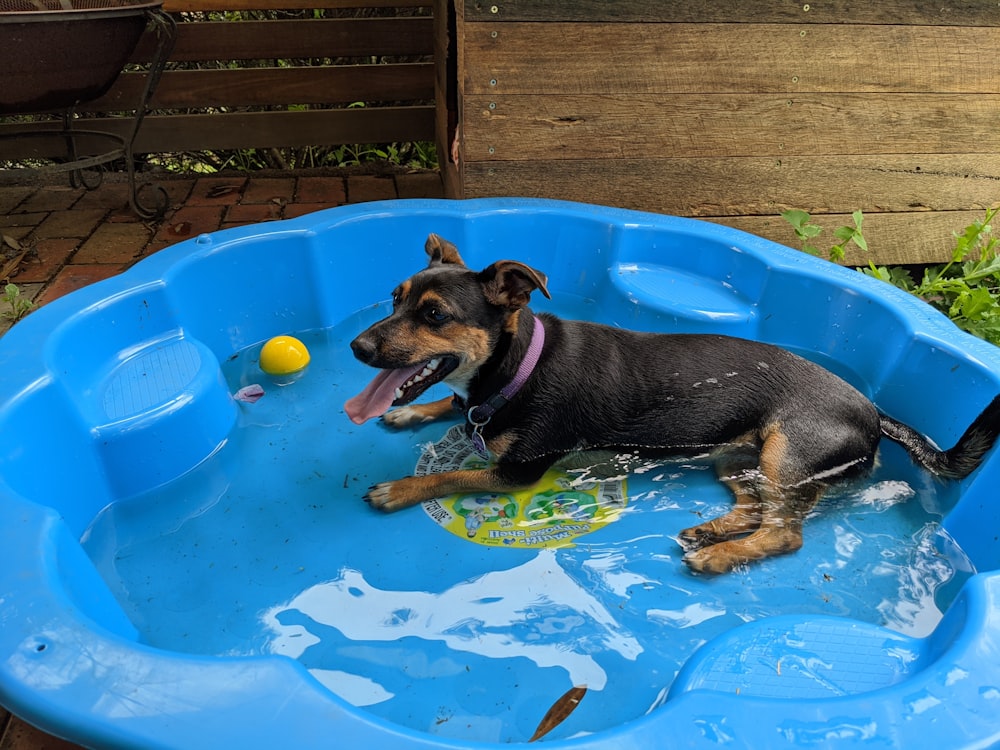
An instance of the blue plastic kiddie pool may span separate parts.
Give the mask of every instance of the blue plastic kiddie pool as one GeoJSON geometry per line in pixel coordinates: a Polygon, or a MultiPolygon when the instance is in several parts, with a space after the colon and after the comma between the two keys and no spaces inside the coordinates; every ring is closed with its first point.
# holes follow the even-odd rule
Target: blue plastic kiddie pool
{"type": "Polygon", "coordinates": [[[392,201],[334,209],[293,220],[209,234],[162,251],[126,273],[52,302],[0,339],[0,704],[49,732],[91,747],[256,747],[465,748],[527,742],[552,707],[564,720],[547,722],[539,742],[566,748],[986,747],[1000,744],[1000,461],[995,453],[960,484],[936,482],[914,467],[900,448],[886,442],[872,476],[829,493],[806,522],[804,549],[712,578],[690,573],[674,534],[729,507],[730,499],[711,471],[696,462],[644,464],[628,475],[552,473],[526,494],[446,497],[387,516],[365,505],[361,496],[372,483],[479,460],[462,434],[444,423],[395,432],[374,421],[357,427],[341,409],[374,373],[351,357],[350,339],[383,315],[393,286],[426,265],[423,242],[431,231],[455,242],[470,267],[516,258],[548,274],[552,300],[534,299],[533,308],[643,330],[722,333],[774,342],[825,364],[871,396],[880,408],[948,447],[1000,389],[1000,351],[962,333],[923,304],[884,284],[758,238],[710,223],[547,200],[392,201]],[[311,351],[309,367],[295,376],[269,377],[258,365],[262,344],[279,333],[295,336],[311,351]],[[259,401],[242,397],[249,385],[264,391],[259,401]]]}

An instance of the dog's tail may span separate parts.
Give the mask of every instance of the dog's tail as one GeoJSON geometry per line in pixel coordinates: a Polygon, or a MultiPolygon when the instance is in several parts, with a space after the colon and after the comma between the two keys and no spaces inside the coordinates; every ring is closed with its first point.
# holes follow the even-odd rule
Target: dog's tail
{"type": "Polygon", "coordinates": [[[972,423],[951,449],[942,451],[916,430],[885,415],[880,415],[880,428],[883,435],[903,446],[915,461],[930,472],[942,478],[961,479],[977,468],[984,457],[1000,436],[1000,394],[993,400],[972,423]]]}

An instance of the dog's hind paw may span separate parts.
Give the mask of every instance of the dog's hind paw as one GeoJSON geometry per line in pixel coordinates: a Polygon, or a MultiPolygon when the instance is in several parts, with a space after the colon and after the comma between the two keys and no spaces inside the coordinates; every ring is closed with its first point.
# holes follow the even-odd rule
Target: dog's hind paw
{"type": "Polygon", "coordinates": [[[688,552],[682,557],[683,561],[693,572],[716,575],[726,573],[748,560],[725,554],[718,548],[725,545],[716,545],[688,552]]]}
{"type": "Polygon", "coordinates": [[[692,527],[681,531],[676,538],[678,545],[687,553],[691,553],[709,546],[716,543],[720,540],[700,527],[692,527]]]}

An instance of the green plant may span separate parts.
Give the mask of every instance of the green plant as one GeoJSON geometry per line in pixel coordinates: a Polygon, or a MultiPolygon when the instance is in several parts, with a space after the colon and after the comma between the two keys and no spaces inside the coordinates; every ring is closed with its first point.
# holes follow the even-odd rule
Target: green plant
{"type": "MultiPolygon", "coordinates": [[[[961,329],[1000,346],[1000,258],[998,254],[1000,239],[992,235],[992,223],[1000,208],[987,209],[984,218],[971,223],[961,232],[954,233],[954,243],[949,262],[925,267],[920,282],[916,281],[909,269],[902,267],[877,266],[871,261],[859,271],[909,292],[944,313],[961,329]]],[[[792,227],[804,250],[816,255],[820,254],[813,243],[823,231],[806,211],[790,210],[781,215],[792,227]]],[[[854,226],[841,226],[834,230],[834,235],[840,242],[829,249],[829,258],[836,261],[843,260],[846,246],[850,242],[867,252],[868,246],[862,232],[863,215],[860,210],[852,214],[854,226]]]]}
{"type": "MultiPolygon", "coordinates": [[[[853,226],[842,226],[835,228],[833,234],[840,242],[831,246],[828,251],[828,257],[835,262],[843,262],[848,243],[852,243],[865,252],[869,251],[867,242],[863,235],[862,225],[864,217],[862,211],[858,210],[852,213],[853,226]]],[[[822,226],[812,223],[810,213],[801,210],[793,209],[782,213],[781,216],[791,225],[805,252],[815,255],[820,255],[820,251],[811,242],[823,232],[822,226]]]]}
{"type": "Polygon", "coordinates": [[[5,286],[5,292],[1,300],[7,304],[9,309],[3,311],[4,316],[16,322],[28,314],[35,305],[32,301],[22,297],[20,290],[15,284],[9,283],[5,286]]]}
{"type": "Polygon", "coordinates": [[[861,270],[866,274],[895,285],[921,298],[946,314],[960,328],[1000,346],[1000,259],[997,254],[999,239],[992,235],[992,222],[1000,209],[994,208],[986,211],[983,219],[972,222],[962,232],[953,234],[955,241],[949,262],[925,268],[921,279],[917,283],[907,269],[876,266],[872,263],[861,270]]]}

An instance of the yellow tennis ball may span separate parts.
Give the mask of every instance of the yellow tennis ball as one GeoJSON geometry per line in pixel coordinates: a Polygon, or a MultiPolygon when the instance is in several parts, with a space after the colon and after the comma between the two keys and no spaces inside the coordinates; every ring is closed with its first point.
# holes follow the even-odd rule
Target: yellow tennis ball
{"type": "Polygon", "coordinates": [[[281,335],[268,340],[261,349],[259,363],[261,370],[270,375],[279,376],[294,374],[304,369],[310,363],[310,355],[308,349],[300,340],[291,336],[281,335]]]}

